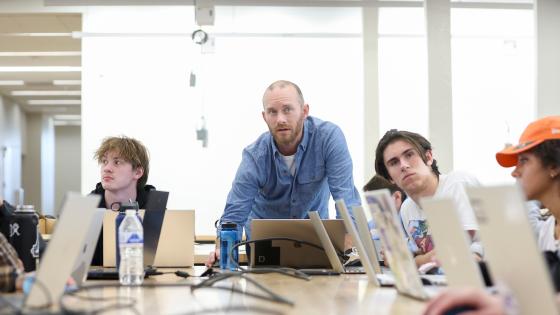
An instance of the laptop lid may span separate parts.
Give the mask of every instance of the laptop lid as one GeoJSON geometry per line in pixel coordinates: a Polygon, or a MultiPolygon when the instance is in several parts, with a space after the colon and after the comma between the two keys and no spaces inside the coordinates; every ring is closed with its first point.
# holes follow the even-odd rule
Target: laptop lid
{"type": "Polygon", "coordinates": [[[309,216],[316,233],[326,254],[333,269],[334,270],[339,273],[344,273],[344,267],[337,253],[335,248],[332,243],[317,211],[310,211],[309,216]]]}
{"type": "Polygon", "coordinates": [[[429,298],[428,294],[424,289],[415,262],[409,249],[406,243],[404,233],[401,227],[400,219],[388,189],[384,189],[373,191],[365,192],[364,196],[370,212],[377,226],[382,244],[385,251],[385,257],[394,276],[395,280],[395,285],[399,293],[418,299],[424,300],[429,298]]]}
{"type": "Polygon", "coordinates": [[[72,277],[75,281],[77,286],[80,287],[87,278],[87,272],[91,263],[95,250],[102,226],[104,213],[107,210],[103,208],[98,208],[95,212],[92,219],[90,224],[80,253],[74,265],[72,273],[72,277]]]}
{"type": "Polygon", "coordinates": [[[485,256],[491,273],[496,283],[504,283],[513,293],[519,304],[521,314],[558,314],[560,310],[555,301],[555,295],[549,273],[529,222],[524,195],[520,185],[512,186],[478,187],[465,187],[479,225],[481,239],[485,247],[485,256]]]}
{"type": "Polygon", "coordinates": [[[373,241],[363,207],[361,205],[352,207],[354,215],[359,236],[366,251],[368,258],[374,269],[377,274],[382,274],[381,267],[379,263],[381,255],[380,252],[381,248],[377,248],[373,241]]]}
{"type": "MultiPolygon", "coordinates": [[[[298,268],[329,268],[331,265],[324,251],[310,246],[295,243],[292,241],[264,241],[251,244],[251,256],[250,263],[252,267],[261,266],[280,266],[298,268]]],[[[320,241],[309,219],[252,219],[251,234],[252,240],[283,237],[309,242],[318,246],[320,245],[320,241]]],[[[343,220],[332,219],[324,220],[325,227],[335,247],[342,251],[344,248],[344,240],[345,230],[343,220]]]]}
{"type": "Polygon", "coordinates": [[[479,268],[469,248],[470,243],[468,234],[463,228],[458,215],[456,206],[453,200],[449,198],[422,198],[421,201],[422,208],[426,214],[430,229],[437,251],[437,258],[440,262],[445,273],[449,287],[473,287],[482,289],[485,288],[484,282],[479,268]]]}
{"type": "MultiPolygon", "coordinates": [[[[145,206],[146,210],[140,210],[140,215],[143,219],[144,241],[144,266],[153,266],[163,223],[165,215],[166,205],[169,193],[161,191],[150,191],[148,195],[148,199],[145,206]]],[[[103,266],[108,267],[116,267],[116,240],[115,219],[119,212],[113,211],[106,211],[104,215],[103,224],[103,266]]]]}
{"type": "Polygon", "coordinates": [[[82,196],[77,193],[67,193],[63,203],[54,233],[51,238],[45,253],[39,265],[36,275],[36,283],[31,288],[30,292],[26,297],[24,301],[24,307],[40,307],[49,303],[57,303],[64,292],[66,282],[70,276],[78,255],[79,256],[91,223],[94,217],[100,197],[96,195],[82,196]],[[43,285],[37,285],[38,282],[43,285]]]}
{"type": "Polygon", "coordinates": [[[154,262],[154,266],[159,267],[190,267],[194,265],[195,219],[195,210],[166,210],[156,254],[154,262]]]}
{"type": "Polygon", "coordinates": [[[146,212],[143,219],[144,245],[144,252],[143,254],[144,266],[153,266],[154,264],[156,254],[163,224],[169,192],[153,190],[148,193],[147,200],[145,207],[146,212]]]}
{"type": "Polygon", "coordinates": [[[355,226],[348,210],[343,199],[335,200],[335,205],[340,215],[342,216],[346,230],[350,235],[354,246],[357,248],[360,259],[366,273],[370,282],[374,283],[377,286],[381,286],[376,276],[376,274],[372,264],[369,259],[366,250],[361,241],[355,226]]]}

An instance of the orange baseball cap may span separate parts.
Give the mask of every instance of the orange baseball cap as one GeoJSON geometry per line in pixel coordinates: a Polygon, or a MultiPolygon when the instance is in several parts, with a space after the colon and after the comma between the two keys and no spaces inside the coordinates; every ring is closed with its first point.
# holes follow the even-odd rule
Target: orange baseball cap
{"type": "Polygon", "coordinates": [[[520,138],[518,145],[508,147],[496,154],[497,163],[504,167],[511,167],[517,165],[518,154],[529,150],[547,140],[560,139],[560,116],[549,116],[530,123],[524,131],[520,138]]]}

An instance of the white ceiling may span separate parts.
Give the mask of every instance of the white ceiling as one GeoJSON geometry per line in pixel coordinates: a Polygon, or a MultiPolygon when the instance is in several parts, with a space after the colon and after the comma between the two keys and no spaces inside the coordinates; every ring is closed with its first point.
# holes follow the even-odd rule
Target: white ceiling
{"type": "Polygon", "coordinates": [[[81,100],[80,92],[64,93],[68,91],[82,91],[79,82],[81,78],[81,39],[72,38],[72,32],[81,32],[81,14],[59,13],[39,13],[37,14],[0,14],[0,94],[12,99],[22,106],[25,111],[32,112],[58,112],[70,114],[79,114],[81,105],[59,105],[57,101],[52,105],[29,105],[29,100],[81,100]],[[67,80],[78,81],[78,85],[72,85],[68,84],[58,85],[53,84],[53,80],[67,80]],[[4,85],[1,81],[23,81],[25,85],[4,85]]]}

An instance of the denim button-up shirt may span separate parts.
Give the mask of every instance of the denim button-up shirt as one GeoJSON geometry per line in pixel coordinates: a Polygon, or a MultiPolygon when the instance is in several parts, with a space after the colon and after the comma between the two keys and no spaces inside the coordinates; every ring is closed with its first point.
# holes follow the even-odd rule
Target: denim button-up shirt
{"type": "MultiPolygon", "coordinates": [[[[361,204],[360,198],[353,181],[352,162],[343,133],[339,127],[332,123],[308,116],[304,124],[302,140],[298,146],[294,161],[295,173],[293,177],[277,148],[270,132],[263,133],[255,142],[244,149],[242,155],[242,160],[227,198],[225,209],[220,221],[237,223],[240,228],[244,225],[248,239],[250,237],[250,223],[252,218],[281,219],[298,219],[309,218],[308,211],[317,210],[322,218],[328,218],[329,191],[334,200],[343,199],[349,207],[361,204]]],[[[337,211],[337,219],[341,215],[337,211]]]]}

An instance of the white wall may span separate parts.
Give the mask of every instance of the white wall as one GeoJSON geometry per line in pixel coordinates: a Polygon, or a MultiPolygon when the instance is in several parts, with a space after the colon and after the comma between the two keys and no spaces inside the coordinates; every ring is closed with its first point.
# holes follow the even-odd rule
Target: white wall
{"type": "Polygon", "coordinates": [[[0,184],[2,197],[12,203],[16,203],[16,196],[15,191],[22,186],[22,155],[23,139],[25,128],[25,116],[20,109],[19,106],[7,98],[0,96],[0,180],[4,183],[0,184]]]}
{"type": "Polygon", "coordinates": [[[71,191],[81,191],[81,126],[61,125],[63,126],[55,126],[55,209],[59,209],[66,192],[71,191]]]}
{"type": "Polygon", "coordinates": [[[363,175],[363,90],[361,26],[360,10],[312,8],[291,9],[261,8],[258,15],[252,8],[222,8],[216,12],[216,29],[231,32],[279,32],[278,28],[295,31],[355,33],[357,35],[333,39],[321,34],[314,36],[225,36],[217,38],[215,53],[201,57],[188,36],[133,36],[122,33],[191,33],[195,28],[192,8],[179,7],[122,9],[92,8],[83,15],[82,73],[82,193],[88,193],[99,180],[98,164],[91,157],[103,137],[122,134],[137,138],[146,144],[151,154],[151,166],[149,182],[159,189],[171,191],[168,209],[196,209],[196,234],[214,234],[213,221],[220,216],[244,147],[256,139],[267,128],[261,117],[261,97],[267,85],[276,79],[289,79],[299,84],[310,107],[311,114],[339,124],[345,133],[354,160],[356,184],[361,188],[363,175]],[[205,150],[195,138],[195,131],[202,113],[206,114],[210,145],[205,150]],[[193,68],[198,72],[196,89],[189,88],[188,75],[193,68]],[[122,36],[102,34],[104,32],[118,33],[122,36]]]}

